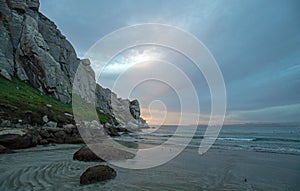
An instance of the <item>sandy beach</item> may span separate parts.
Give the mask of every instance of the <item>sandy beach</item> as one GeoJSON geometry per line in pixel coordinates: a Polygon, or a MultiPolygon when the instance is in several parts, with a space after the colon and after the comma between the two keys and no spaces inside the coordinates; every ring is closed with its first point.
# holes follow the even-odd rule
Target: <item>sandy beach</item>
{"type": "Polygon", "coordinates": [[[300,176],[300,155],[295,155],[241,151],[236,151],[212,149],[202,156],[198,155],[197,149],[188,148],[177,157],[169,162],[161,166],[144,170],[132,170],[115,167],[117,174],[116,178],[107,182],[83,186],[79,185],[79,178],[81,173],[88,167],[99,163],[90,163],[75,161],[72,160],[72,154],[81,146],[77,145],[59,145],[46,147],[40,146],[34,148],[22,150],[18,150],[16,154],[0,155],[0,188],[2,191],[15,190],[131,190],[234,190],[299,190],[300,184],[298,180],[300,176]]]}

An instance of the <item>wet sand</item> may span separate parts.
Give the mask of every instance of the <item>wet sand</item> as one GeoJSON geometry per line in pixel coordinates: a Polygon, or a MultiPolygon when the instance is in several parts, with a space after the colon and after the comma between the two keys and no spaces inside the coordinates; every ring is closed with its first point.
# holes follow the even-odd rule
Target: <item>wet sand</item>
{"type": "Polygon", "coordinates": [[[202,156],[198,155],[197,149],[188,148],[177,157],[169,162],[161,166],[144,170],[131,170],[114,167],[117,172],[117,177],[104,183],[82,186],[79,183],[79,178],[82,172],[90,166],[93,166],[100,163],[87,163],[72,160],[73,153],[76,152],[80,145],[56,145],[58,146],[40,147],[23,150],[21,150],[14,154],[0,155],[0,191],[13,190],[116,190],[218,190],[299,190],[300,186],[300,155],[293,155],[239,151],[222,150],[212,149],[202,156]]]}

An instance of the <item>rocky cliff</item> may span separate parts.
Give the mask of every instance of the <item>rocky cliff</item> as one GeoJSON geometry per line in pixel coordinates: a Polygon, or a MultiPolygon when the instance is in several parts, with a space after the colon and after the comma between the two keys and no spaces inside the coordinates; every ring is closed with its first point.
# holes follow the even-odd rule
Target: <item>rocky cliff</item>
{"type": "Polygon", "coordinates": [[[55,24],[38,12],[39,4],[39,0],[1,0],[0,4],[0,52],[1,71],[7,78],[16,77],[23,81],[28,81],[36,88],[44,92],[48,95],[61,101],[67,103],[71,101],[72,82],[75,73],[80,61],[77,57],[75,52],[72,46],[60,32],[55,24]]]}
{"type": "Polygon", "coordinates": [[[131,126],[144,125],[145,121],[140,116],[140,109],[137,101],[130,102],[130,101],[117,98],[117,95],[95,83],[95,75],[88,59],[80,60],[77,56],[75,50],[65,36],[61,34],[56,25],[41,13],[39,11],[39,0],[0,0],[0,74],[4,77],[9,80],[16,78],[22,81],[26,81],[41,92],[64,103],[70,103],[72,100],[72,90],[74,79],[80,82],[79,95],[87,101],[91,96],[95,96],[96,107],[100,108],[101,112],[113,115],[121,125],[127,127],[131,126]],[[75,79],[76,72],[79,66],[83,66],[84,79],[75,79]],[[112,102],[117,103],[116,111],[112,102]],[[95,87],[90,91],[86,91],[86,87],[91,90],[91,87],[95,87]]]}

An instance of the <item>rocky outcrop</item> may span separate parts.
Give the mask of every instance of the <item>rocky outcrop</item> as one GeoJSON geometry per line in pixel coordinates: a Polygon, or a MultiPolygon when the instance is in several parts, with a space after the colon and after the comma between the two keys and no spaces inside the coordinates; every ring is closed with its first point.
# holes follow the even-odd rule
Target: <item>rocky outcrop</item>
{"type": "Polygon", "coordinates": [[[55,128],[47,127],[37,128],[31,127],[16,129],[18,128],[5,128],[0,130],[0,145],[10,149],[21,149],[26,148],[33,147],[37,145],[43,145],[51,143],[64,144],[73,144],[84,143],[75,125],[68,124],[62,128],[55,128]]]}
{"type": "Polygon", "coordinates": [[[72,46],[61,33],[54,23],[38,12],[39,4],[39,0],[9,0],[11,1],[0,0],[0,51],[1,73],[5,74],[6,78],[11,77],[16,77],[23,81],[29,81],[33,86],[51,96],[65,103],[71,102],[72,84],[75,72],[80,62],[72,46]]]}
{"type": "MultiPolygon", "coordinates": [[[[118,97],[115,93],[108,89],[106,89],[97,84],[95,80],[95,74],[90,65],[90,61],[88,59],[84,59],[79,66],[75,77],[74,84],[73,94],[78,96],[82,98],[89,103],[95,104],[96,107],[101,109],[100,112],[112,115],[116,120],[118,124],[114,124],[114,121],[110,122],[114,128],[121,128],[134,129],[143,128],[148,126],[145,120],[140,117],[140,111],[139,102],[136,100],[131,101],[127,99],[123,99],[118,97]]],[[[113,135],[113,132],[109,133],[113,135]]]]}
{"type": "Polygon", "coordinates": [[[133,128],[141,127],[146,125],[145,121],[140,118],[139,104],[136,100],[132,102],[117,98],[117,95],[112,92],[108,89],[102,88],[95,80],[95,74],[88,59],[80,60],[77,56],[75,50],[65,36],[61,34],[56,25],[41,13],[38,11],[39,7],[39,0],[0,0],[0,75],[10,80],[14,77],[22,81],[26,81],[45,94],[59,100],[64,103],[70,103],[72,100],[72,91],[74,83],[78,89],[74,92],[85,100],[95,103],[97,108],[100,108],[101,112],[115,116],[121,128],[133,128]],[[77,78],[75,75],[77,71],[77,78]]]}
{"type": "Polygon", "coordinates": [[[116,171],[108,166],[100,165],[92,167],[89,168],[81,175],[80,180],[80,184],[84,185],[86,184],[90,184],[107,180],[115,178],[117,174],[116,171]]]}
{"type": "Polygon", "coordinates": [[[39,141],[38,143],[42,145],[45,144],[51,143],[66,144],[74,144],[83,143],[83,141],[76,127],[76,126],[70,124],[63,127],[64,128],[59,128],[43,127],[38,130],[39,136],[39,141]]]}
{"type": "Polygon", "coordinates": [[[0,145],[10,149],[20,149],[32,147],[37,145],[38,142],[37,137],[37,132],[35,131],[30,132],[26,130],[14,129],[8,129],[0,132],[0,145]]]}

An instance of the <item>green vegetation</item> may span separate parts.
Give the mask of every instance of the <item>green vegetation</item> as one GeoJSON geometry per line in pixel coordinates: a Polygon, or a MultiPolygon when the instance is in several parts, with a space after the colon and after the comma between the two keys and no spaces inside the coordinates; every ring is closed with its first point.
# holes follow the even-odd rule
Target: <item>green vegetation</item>
{"type": "Polygon", "coordinates": [[[1,77],[0,78],[0,100],[2,103],[6,103],[14,105],[19,106],[19,107],[26,106],[27,109],[31,109],[36,110],[36,109],[47,108],[46,104],[49,104],[53,106],[54,111],[71,113],[72,112],[72,108],[70,104],[64,104],[55,99],[52,98],[42,93],[30,85],[24,82],[14,79],[11,81],[9,81],[1,77]]]}
{"type": "MultiPolygon", "coordinates": [[[[47,115],[49,120],[58,122],[60,124],[70,123],[74,123],[72,117],[64,114],[66,113],[73,114],[72,104],[65,104],[51,97],[46,95],[38,90],[27,83],[16,79],[10,81],[0,76],[0,118],[7,118],[12,120],[16,120],[21,119],[25,122],[30,120],[30,123],[37,124],[43,124],[42,116],[47,115]],[[30,116],[30,119],[27,117],[30,116]]],[[[97,117],[91,108],[95,108],[92,105],[87,103],[78,96],[74,97],[73,101],[75,100],[78,107],[75,109],[76,113],[76,116],[85,120],[93,120],[97,117]]],[[[101,123],[111,122],[116,120],[110,115],[102,113],[99,108],[96,109],[98,118],[101,123]]]]}
{"type": "Polygon", "coordinates": [[[93,104],[88,103],[76,94],[74,94],[72,95],[73,99],[74,114],[77,117],[88,121],[95,120],[98,118],[101,124],[104,124],[108,122],[111,123],[115,123],[116,125],[116,121],[114,117],[113,117],[109,114],[101,112],[101,108],[95,108],[93,104]]]}

